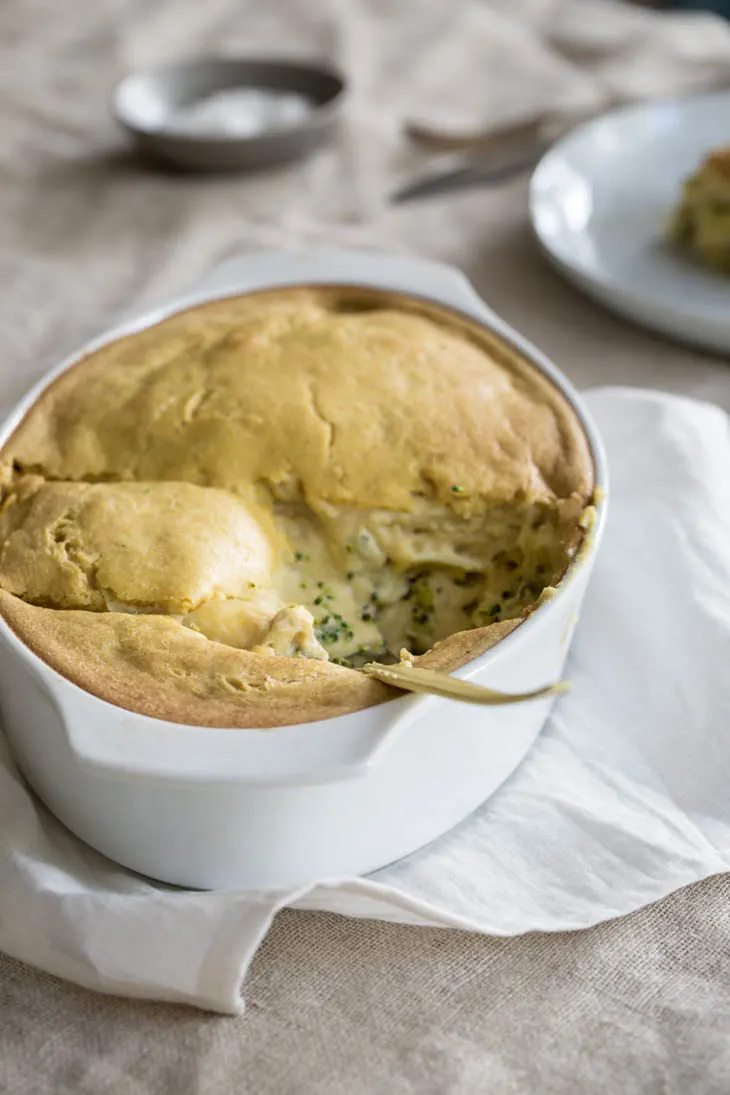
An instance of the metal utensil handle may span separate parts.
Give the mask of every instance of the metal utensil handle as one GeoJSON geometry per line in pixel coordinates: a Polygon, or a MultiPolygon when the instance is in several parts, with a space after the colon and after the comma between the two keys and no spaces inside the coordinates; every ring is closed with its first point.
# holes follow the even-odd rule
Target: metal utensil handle
{"type": "Polygon", "coordinates": [[[363,672],[383,682],[408,691],[429,693],[466,702],[490,706],[502,706],[534,700],[565,693],[570,687],[569,682],[558,682],[535,690],[519,693],[507,693],[495,690],[428,669],[423,669],[403,663],[388,666],[377,663],[368,663],[363,668],[363,672]]]}
{"type": "Polygon", "coordinates": [[[461,166],[437,173],[429,174],[407,184],[392,194],[390,200],[395,204],[431,197],[454,190],[477,186],[484,186],[504,181],[534,167],[547,149],[548,142],[536,142],[529,150],[505,161],[501,156],[497,163],[493,154],[474,158],[461,166]]]}

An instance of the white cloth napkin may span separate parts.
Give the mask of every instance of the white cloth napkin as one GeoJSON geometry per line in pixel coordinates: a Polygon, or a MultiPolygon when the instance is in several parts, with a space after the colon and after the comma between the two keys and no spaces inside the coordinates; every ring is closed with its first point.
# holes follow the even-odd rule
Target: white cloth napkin
{"type": "Polygon", "coordinates": [[[591,392],[587,398],[607,444],[612,478],[610,518],[568,665],[575,689],[560,702],[532,753],[499,792],[464,823],[425,849],[367,878],[327,881],[297,893],[189,892],[151,883],[117,867],[76,840],[29,794],[5,750],[0,751],[0,947],[14,956],[84,985],[118,994],[185,1002],[231,1014],[242,1010],[241,984],[249,964],[279,907],[289,905],[416,924],[440,925],[503,935],[582,928],[634,910],[730,865],[730,440],[727,416],[717,408],[678,397],[620,389],[591,392]]]}

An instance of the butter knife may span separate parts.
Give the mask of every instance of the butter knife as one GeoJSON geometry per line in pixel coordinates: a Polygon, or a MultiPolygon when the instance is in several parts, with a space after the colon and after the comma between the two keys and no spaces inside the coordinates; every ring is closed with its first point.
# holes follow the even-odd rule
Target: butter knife
{"type": "Polygon", "coordinates": [[[408,183],[391,194],[390,201],[394,204],[403,204],[407,202],[424,199],[455,190],[494,185],[521,174],[535,166],[553,142],[549,140],[541,140],[531,144],[529,148],[508,156],[501,151],[471,157],[459,165],[426,174],[408,183]]]}

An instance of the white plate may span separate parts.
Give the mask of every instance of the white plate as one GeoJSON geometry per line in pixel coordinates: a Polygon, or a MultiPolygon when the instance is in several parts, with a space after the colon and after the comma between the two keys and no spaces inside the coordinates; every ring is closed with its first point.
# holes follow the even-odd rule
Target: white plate
{"type": "Polygon", "coordinates": [[[530,215],[537,238],[551,260],[575,283],[598,301],[633,320],[678,339],[720,352],[730,352],[730,277],[711,273],[684,256],[663,240],[667,219],[679,196],[682,183],[709,150],[730,142],[730,90],[706,95],[621,109],[584,125],[562,140],[544,156],[534,173],[530,190],[530,215]]]}

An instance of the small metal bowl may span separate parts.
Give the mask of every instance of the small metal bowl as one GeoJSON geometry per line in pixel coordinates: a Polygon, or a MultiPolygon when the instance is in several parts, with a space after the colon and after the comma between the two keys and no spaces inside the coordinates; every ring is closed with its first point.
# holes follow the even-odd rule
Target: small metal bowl
{"type": "Polygon", "coordinates": [[[117,120],[134,138],[141,151],[157,160],[190,170],[214,171],[261,168],[290,161],[311,152],[332,136],[340,115],[346,87],[344,77],[328,65],[282,60],[209,58],[139,71],[128,76],[117,85],[112,98],[112,110],[117,120]],[[171,127],[170,122],[176,110],[221,91],[235,88],[254,88],[297,93],[312,101],[312,110],[303,121],[284,127],[272,128],[253,136],[187,134],[171,127]]]}

